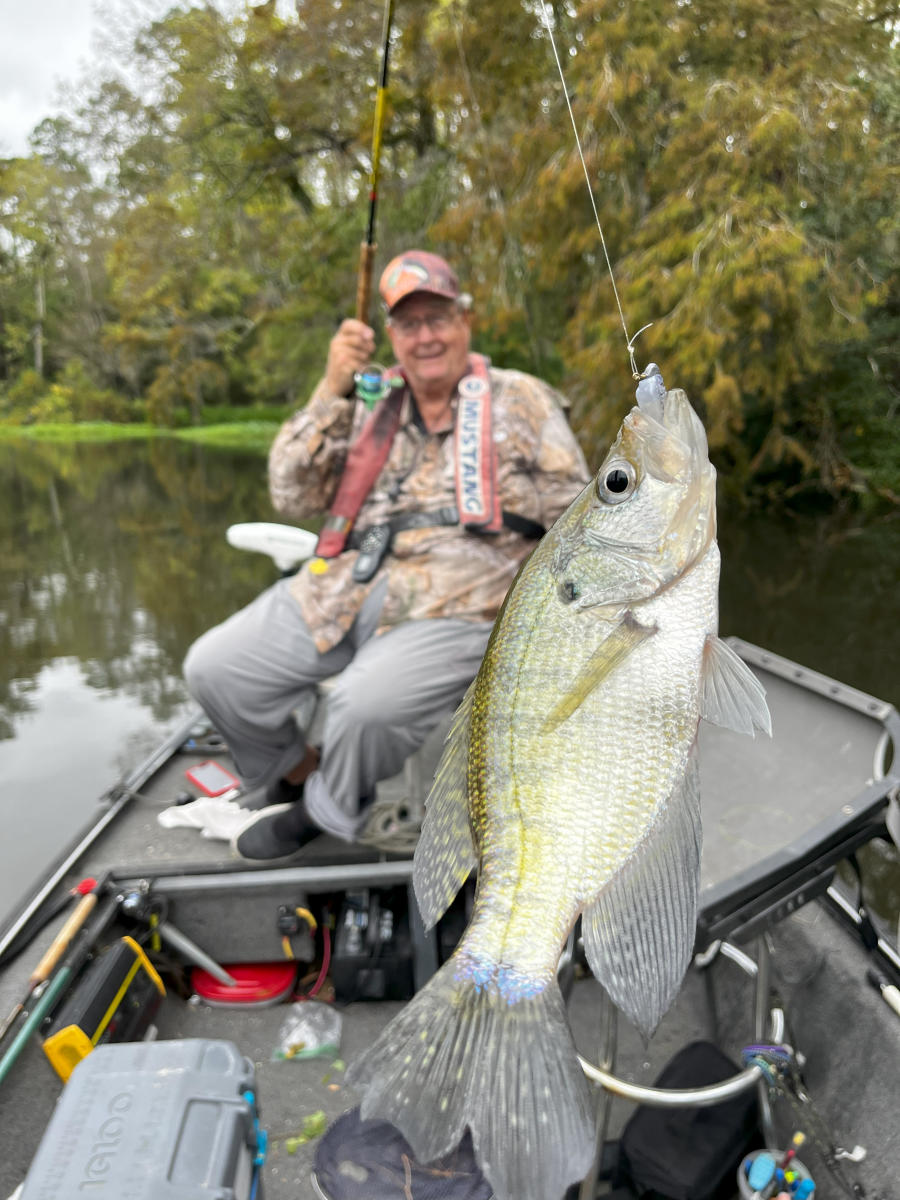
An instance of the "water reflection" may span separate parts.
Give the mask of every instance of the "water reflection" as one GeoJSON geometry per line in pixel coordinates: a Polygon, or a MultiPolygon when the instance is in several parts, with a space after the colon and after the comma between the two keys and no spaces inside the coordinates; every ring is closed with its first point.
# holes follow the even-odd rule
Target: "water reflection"
{"type": "Polygon", "coordinates": [[[270,518],[263,459],[257,455],[210,451],[169,440],[71,447],[39,444],[0,445],[0,779],[0,820],[19,836],[0,839],[0,913],[5,911],[41,864],[54,856],[88,817],[98,797],[147,751],[187,702],[180,669],[186,647],[199,633],[247,601],[275,575],[269,560],[233,550],[224,540],[224,530],[234,521],[270,518]]]}
{"type": "Polygon", "coordinates": [[[720,626],[724,634],[734,634],[900,707],[896,589],[900,568],[900,519],[882,520],[863,526],[851,519],[747,516],[719,509],[719,542],[722,553],[722,577],[720,591],[720,626]]]}
{"type": "Polygon", "coordinates": [[[201,631],[250,597],[272,574],[264,560],[238,554],[224,542],[224,528],[234,520],[269,517],[260,457],[208,452],[171,441],[71,447],[43,445],[0,446],[0,690],[0,737],[14,737],[16,720],[33,709],[33,695],[40,670],[62,656],[78,660],[86,687],[116,691],[135,698],[158,720],[165,720],[184,699],[179,672],[185,646],[201,631]]]}

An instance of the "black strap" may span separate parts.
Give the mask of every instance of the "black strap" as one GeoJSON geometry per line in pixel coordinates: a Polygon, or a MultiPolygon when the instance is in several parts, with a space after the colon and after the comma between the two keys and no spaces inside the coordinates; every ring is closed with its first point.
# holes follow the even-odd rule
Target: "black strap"
{"type": "MultiPolygon", "coordinates": [[[[459,514],[456,505],[448,505],[438,509],[401,514],[384,523],[390,527],[392,535],[412,529],[459,525],[459,514]]],[[[502,514],[504,526],[527,538],[540,539],[546,531],[543,525],[526,517],[504,510],[502,514]]],[[[350,549],[359,549],[369,527],[354,530],[350,533],[347,544],[350,549]]],[[[475,534],[480,531],[472,530],[475,534]]]]}
{"type": "Polygon", "coordinates": [[[518,514],[503,510],[502,517],[504,526],[528,538],[537,540],[544,536],[547,529],[540,523],[518,514]]]}

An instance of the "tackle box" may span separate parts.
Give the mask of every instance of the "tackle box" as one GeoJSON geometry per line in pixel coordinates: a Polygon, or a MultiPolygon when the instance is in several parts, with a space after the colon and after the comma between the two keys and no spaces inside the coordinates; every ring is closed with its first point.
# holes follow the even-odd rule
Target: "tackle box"
{"type": "Polygon", "coordinates": [[[62,1093],[25,1180],[20,1200],[81,1200],[88,1196],[115,1200],[259,1200],[266,1134],[259,1126],[255,1095],[253,1066],[230,1041],[206,1039],[102,1044],[76,1065],[62,1093]]]}

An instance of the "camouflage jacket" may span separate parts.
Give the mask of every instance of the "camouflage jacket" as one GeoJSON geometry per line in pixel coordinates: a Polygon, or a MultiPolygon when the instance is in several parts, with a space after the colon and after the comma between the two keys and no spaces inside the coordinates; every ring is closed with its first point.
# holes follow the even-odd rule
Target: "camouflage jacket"
{"type": "MultiPolygon", "coordinates": [[[[349,630],[367,594],[387,573],[388,583],[377,632],[409,620],[448,617],[481,622],[493,620],[521,562],[535,543],[510,529],[486,536],[466,531],[457,524],[396,532],[392,547],[375,577],[366,584],[355,583],[350,574],[359,552],[349,548],[333,559],[313,559],[298,572],[291,589],[321,653],[336,645],[349,630]]],[[[564,415],[561,396],[540,380],[520,372],[491,368],[493,436],[497,455],[497,480],[502,508],[549,528],[587,481],[587,465],[564,415]]],[[[320,383],[306,407],[287,419],[276,437],[269,455],[270,494],[276,511],[298,521],[324,514],[334,498],[350,444],[367,417],[367,410],[357,400],[334,396],[320,383]]],[[[456,504],[454,424],[437,433],[426,432],[408,391],[403,399],[400,424],[386,463],[355,520],[357,531],[404,514],[456,504]]]]}

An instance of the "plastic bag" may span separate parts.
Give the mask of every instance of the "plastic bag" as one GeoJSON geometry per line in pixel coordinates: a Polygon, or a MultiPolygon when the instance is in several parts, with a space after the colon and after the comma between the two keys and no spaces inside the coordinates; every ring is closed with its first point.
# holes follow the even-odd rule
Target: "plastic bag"
{"type": "Polygon", "coordinates": [[[339,1051],[342,1027],[342,1015],[333,1007],[317,1001],[305,1001],[292,1004],[280,1026],[278,1034],[278,1043],[273,1054],[274,1059],[300,1059],[323,1055],[336,1055],[339,1051]]]}

